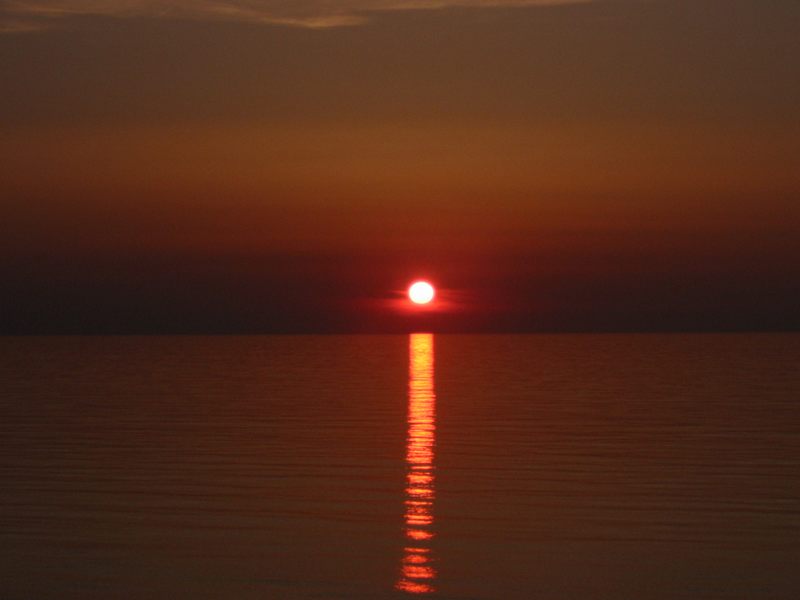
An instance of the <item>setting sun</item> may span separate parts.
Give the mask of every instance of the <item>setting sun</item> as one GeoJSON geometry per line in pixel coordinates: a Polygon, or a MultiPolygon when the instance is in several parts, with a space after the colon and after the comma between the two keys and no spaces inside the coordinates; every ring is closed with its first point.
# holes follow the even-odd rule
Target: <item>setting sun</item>
{"type": "Polygon", "coordinates": [[[424,281],[417,281],[410,286],[408,292],[409,299],[416,304],[427,304],[432,301],[435,295],[435,291],[432,285],[424,281]]]}

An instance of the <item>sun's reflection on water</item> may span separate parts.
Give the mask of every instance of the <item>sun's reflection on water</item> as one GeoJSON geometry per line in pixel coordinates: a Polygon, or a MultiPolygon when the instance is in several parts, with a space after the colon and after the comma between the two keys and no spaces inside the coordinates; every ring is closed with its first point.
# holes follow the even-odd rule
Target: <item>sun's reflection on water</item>
{"type": "Polygon", "coordinates": [[[402,561],[400,577],[396,585],[397,590],[415,594],[427,594],[433,592],[436,573],[432,560],[430,543],[434,536],[433,527],[434,521],[433,508],[434,496],[435,403],[433,334],[416,333],[409,336],[409,398],[406,461],[407,471],[405,509],[405,533],[407,540],[402,561]]]}

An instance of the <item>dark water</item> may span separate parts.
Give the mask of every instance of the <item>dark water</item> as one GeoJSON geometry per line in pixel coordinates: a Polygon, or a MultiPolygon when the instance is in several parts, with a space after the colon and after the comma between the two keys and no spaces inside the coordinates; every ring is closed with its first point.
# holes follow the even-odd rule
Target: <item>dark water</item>
{"type": "Polygon", "coordinates": [[[416,596],[513,599],[800,598],[800,335],[432,336],[0,338],[0,599],[135,598],[387,598],[416,596]]]}

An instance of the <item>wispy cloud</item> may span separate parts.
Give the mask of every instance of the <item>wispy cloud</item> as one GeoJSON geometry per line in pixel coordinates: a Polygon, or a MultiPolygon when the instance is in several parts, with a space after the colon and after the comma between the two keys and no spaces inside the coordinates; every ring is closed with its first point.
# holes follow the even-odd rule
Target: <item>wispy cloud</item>
{"type": "Polygon", "coordinates": [[[32,31],[51,28],[74,16],[102,16],[116,18],[138,17],[207,20],[222,20],[285,25],[312,28],[323,28],[358,25],[365,22],[371,14],[379,11],[430,10],[452,7],[514,7],[584,3],[592,0],[341,0],[337,1],[325,0],[0,0],[0,33],[32,31]]]}

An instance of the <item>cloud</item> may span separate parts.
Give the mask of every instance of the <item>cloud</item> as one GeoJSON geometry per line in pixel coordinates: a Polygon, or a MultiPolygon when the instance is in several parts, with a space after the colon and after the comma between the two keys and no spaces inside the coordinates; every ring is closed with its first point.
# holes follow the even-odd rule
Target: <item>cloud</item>
{"type": "Polygon", "coordinates": [[[323,28],[358,25],[368,20],[370,14],[381,11],[430,10],[452,7],[471,7],[475,8],[535,6],[582,3],[592,0],[342,0],[338,1],[324,0],[0,0],[0,33],[23,32],[52,28],[72,16],[98,16],[116,18],[134,17],[234,21],[295,26],[310,28],[323,28]]]}

